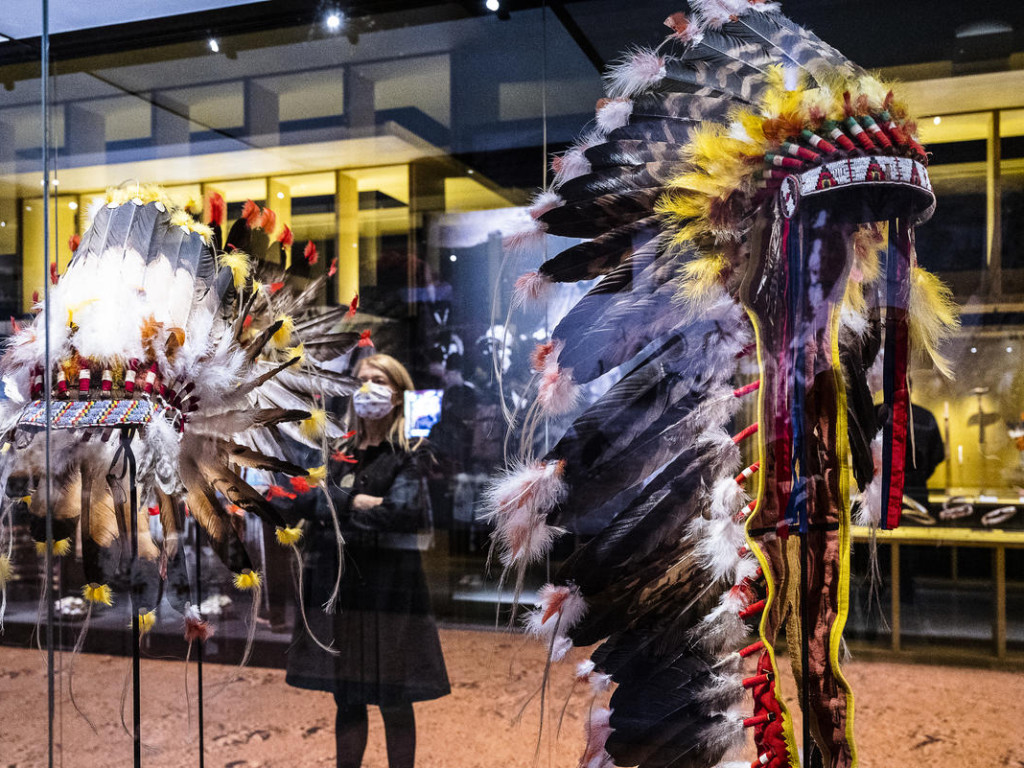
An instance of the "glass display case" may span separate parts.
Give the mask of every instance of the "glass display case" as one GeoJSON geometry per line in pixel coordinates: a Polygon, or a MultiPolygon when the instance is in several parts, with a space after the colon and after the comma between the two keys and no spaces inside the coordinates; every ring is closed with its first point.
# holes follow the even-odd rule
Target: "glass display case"
{"type": "MultiPolygon", "coordinates": [[[[610,268],[558,282],[539,302],[523,301],[522,275],[592,238],[596,211],[524,237],[556,204],[541,193],[573,189],[568,167],[605,138],[610,70],[629,51],[661,55],[688,40],[673,5],[655,2],[629,7],[603,0],[343,3],[185,2],[162,8],[24,0],[0,18],[0,313],[4,498],[0,519],[0,754],[5,765],[331,765],[368,748],[365,765],[432,765],[534,764],[544,750],[553,764],[612,765],[590,749],[609,692],[573,664],[552,663],[555,634],[533,643],[522,618],[550,606],[543,586],[575,566],[615,517],[596,475],[579,525],[550,522],[551,546],[520,572],[504,570],[493,505],[504,471],[544,458],[626,374],[651,338],[574,390],[565,407],[542,414],[533,404],[545,382],[544,344],[610,268]],[[334,682],[354,669],[374,677],[374,694],[358,695],[334,682]],[[191,469],[164,478],[160,458],[194,449],[191,469]],[[373,528],[395,493],[409,517],[387,529],[373,528]],[[167,454],[143,440],[155,418],[169,432],[167,454]],[[374,391],[390,405],[387,430],[375,433],[374,391]],[[135,325],[147,329],[129,347],[116,347],[135,325]],[[108,267],[81,277],[90,259],[108,267]]],[[[917,661],[942,664],[920,675],[963,686],[927,695],[982,709],[987,688],[970,674],[988,666],[992,691],[1007,692],[1024,658],[1024,94],[1020,52],[967,53],[895,39],[904,10],[873,8],[887,22],[870,45],[855,33],[864,11],[851,1],[824,6],[793,0],[783,11],[897,87],[912,107],[937,208],[913,236],[917,262],[949,285],[960,323],[940,347],[952,378],[918,349],[907,361],[909,427],[901,526],[888,530],[852,525],[846,639],[855,659],[851,678],[866,691],[860,764],[883,764],[891,739],[907,744],[900,759],[969,765],[984,741],[993,761],[1023,748],[1009,715],[999,709],[980,730],[967,723],[950,739],[930,735],[938,720],[921,701],[882,739],[870,733],[886,719],[876,702],[911,695],[917,661]]],[[[696,161],[665,142],[662,155],[616,161],[634,175],[676,162],[673,178],[696,161]]],[[[764,361],[752,353],[738,362],[728,386],[752,395],[764,361]]],[[[765,447],[750,433],[740,447],[752,497],[765,447]]],[[[952,5],[942,4],[917,38],[953,36],[952,5]]],[[[751,395],[725,423],[731,435],[758,420],[759,396],[751,395]]],[[[669,454],[629,487],[635,498],[655,491],[669,454]]],[[[1021,11],[996,4],[989,10],[1020,27],[1021,11]]],[[[585,665],[600,633],[567,656],[585,665]]],[[[637,425],[629,417],[604,438],[610,445],[637,425]]],[[[780,649],[797,642],[793,624],[780,631],[780,649]]],[[[868,394],[885,414],[881,384],[868,394]]],[[[574,353],[601,367],[589,346],[574,353]]],[[[883,231],[896,243],[896,215],[883,231]]],[[[852,459],[837,468],[850,484],[852,459]]],[[[786,692],[796,712],[799,685],[786,692]]]]}

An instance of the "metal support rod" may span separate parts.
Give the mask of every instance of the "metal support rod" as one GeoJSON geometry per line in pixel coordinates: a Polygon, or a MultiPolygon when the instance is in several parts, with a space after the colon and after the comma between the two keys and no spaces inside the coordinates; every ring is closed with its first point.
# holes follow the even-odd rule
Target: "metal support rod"
{"type": "MultiPolygon", "coordinates": [[[[196,643],[197,651],[197,678],[198,694],[197,698],[198,718],[199,768],[205,768],[204,720],[203,687],[203,640],[196,643]]],[[[201,610],[202,600],[202,562],[200,526],[194,523],[195,537],[195,550],[196,564],[195,568],[197,609],[201,610]]]]}
{"type": "Polygon", "coordinates": [[[891,613],[890,621],[891,629],[891,647],[894,652],[899,652],[901,648],[900,603],[900,544],[893,540],[890,545],[890,569],[891,613]]]}
{"type": "MultiPolygon", "coordinates": [[[[141,643],[140,618],[138,606],[133,599],[131,607],[132,613],[132,675],[133,759],[135,768],[141,768],[141,643]]],[[[138,497],[136,485],[136,461],[131,447],[132,429],[128,428],[122,432],[122,443],[128,465],[129,501],[131,536],[131,560],[130,573],[134,570],[138,557],[138,497]]]]}
{"type": "Polygon", "coordinates": [[[1007,653],[1007,642],[1006,638],[1007,630],[1006,579],[1005,567],[1006,563],[1005,545],[999,544],[994,547],[993,554],[993,566],[995,586],[995,611],[993,631],[995,650],[998,660],[1005,660],[1007,653]]]}

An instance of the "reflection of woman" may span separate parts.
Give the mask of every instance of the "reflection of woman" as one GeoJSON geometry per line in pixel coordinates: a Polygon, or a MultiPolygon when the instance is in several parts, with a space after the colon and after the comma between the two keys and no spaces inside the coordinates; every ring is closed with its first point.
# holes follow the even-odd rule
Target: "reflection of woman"
{"type": "Polygon", "coordinates": [[[389,768],[407,768],[414,764],[415,726],[412,702],[444,697],[450,690],[436,626],[430,613],[429,597],[417,542],[429,523],[430,509],[418,453],[405,439],[402,396],[414,386],[405,368],[392,357],[380,354],[363,359],[355,373],[364,384],[352,398],[349,416],[356,435],[331,457],[328,487],[345,537],[345,565],[337,611],[332,615],[319,610],[333,592],[337,563],[336,544],[329,509],[322,495],[310,516],[304,577],[304,598],[312,633],[339,653],[332,655],[316,645],[299,622],[287,662],[287,683],[298,687],[333,692],[337,706],[336,726],[337,766],[360,766],[367,741],[367,705],[378,705],[383,716],[389,768]]]}

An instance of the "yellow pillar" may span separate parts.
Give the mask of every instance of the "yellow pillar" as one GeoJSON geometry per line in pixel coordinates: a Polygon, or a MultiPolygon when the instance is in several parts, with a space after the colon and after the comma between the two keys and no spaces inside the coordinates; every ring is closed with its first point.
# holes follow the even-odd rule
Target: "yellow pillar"
{"type": "Polygon", "coordinates": [[[358,184],[356,179],[338,171],[336,179],[336,206],[338,243],[337,283],[338,289],[336,298],[339,303],[348,304],[354,295],[358,294],[360,282],[359,255],[359,201],[358,184]]]}
{"type": "MultiPolygon", "coordinates": [[[[275,232],[269,234],[271,238],[275,237],[287,226],[294,231],[292,223],[291,194],[291,187],[277,179],[267,179],[267,199],[265,205],[277,214],[277,227],[275,232]]],[[[284,249],[284,267],[287,268],[291,266],[293,258],[302,258],[302,253],[305,243],[296,241],[290,249],[284,249]]]]}
{"type": "Polygon", "coordinates": [[[68,240],[76,233],[79,204],[77,196],[51,196],[50,203],[50,238],[48,257],[44,256],[43,233],[43,201],[41,197],[22,200],[22,226],[21,230],[22,258],[22,312],[29,313],[34,305],[34,294],[41,298],[43,294],[44,280],[49,273],[48,264],[57,261],[59,272],[63,273],[71,256],[68,240]]]}

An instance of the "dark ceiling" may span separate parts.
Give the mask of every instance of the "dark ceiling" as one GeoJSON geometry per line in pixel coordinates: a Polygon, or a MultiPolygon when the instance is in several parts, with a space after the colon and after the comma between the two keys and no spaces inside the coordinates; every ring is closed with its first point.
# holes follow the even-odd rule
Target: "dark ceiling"
{"type": "MultiPolygon", "coordinates": [[[[927,0],[784,0],[783,10],[795,21],[811,29],[861,65],[868,67],[891,66],[975,58],[1005,58],[1011,52],[1024,50],[1024,2],[1020,0],[927,0]],[[957,41],[956,30],[973,22],[999,21],[1013,29],[991,38],[972,38],[966,47],[957,41]]],[[[328,8],[341,8],[351,20],[373,20],[374,26],[406,26],[487,14],[483,0],[457,0],[450,2],[427,2],[412,0],[358,0],[347,2],[270,0],[266,2],[157,20],[104,27],[52,36],[51,56],[58,60],[203,39],[215,29],[220,36],[316,24],[328,8]]],[[[595,63],[614,59],[626,46],[636,43],[656,44],[665,34],[660,20],[686,6],[679,0],[652,0],[635,4],[618,0],[577,0],[573,2],[537,2],[533,0],[501,0],[503,15],[547,5],[595,63]]],[[[0,64],[29,61],[38,56],[38,39],[0,44],[0,64]]]]}

